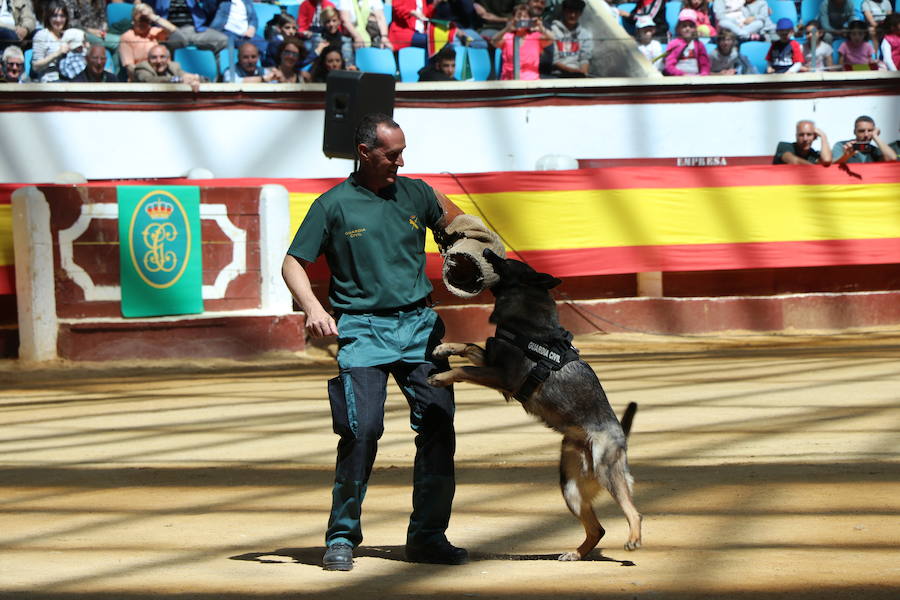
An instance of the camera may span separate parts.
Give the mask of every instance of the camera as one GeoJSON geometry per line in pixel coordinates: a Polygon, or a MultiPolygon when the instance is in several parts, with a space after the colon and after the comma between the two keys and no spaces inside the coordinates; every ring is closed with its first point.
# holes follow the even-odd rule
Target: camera
{"type": "Polygon", "coordinates": [[[864,153],[870,153],[873,147],[870,142],[861,142],[857,141],[853,143],[853,147],[856,151],[864,153]]]}
{"type": "Polygon", "coordinates": [[[520,19],[515,22],[515,27],[518,29],[529,29],[532,25],[532,19],[520,19]]]}

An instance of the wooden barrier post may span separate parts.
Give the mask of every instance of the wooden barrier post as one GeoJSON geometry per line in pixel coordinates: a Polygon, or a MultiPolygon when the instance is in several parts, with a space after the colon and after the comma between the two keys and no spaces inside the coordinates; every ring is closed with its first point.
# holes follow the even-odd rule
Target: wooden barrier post
{"type": "Polygon", "coordinates": [[[288,190],[280,185],[267,184],[261,187],[259,203],[260,227],[260,268],[261,274],[260,307],[264,314],[287,314],[292,312],[293,308],[291,295],[281,276],[281,266],[291,240],[288,190]]]}
{"type": "Polygon", "coordinates": [[[19,358],[24,361],[43,361],[56,359],[58,330],[54,276],[53,245],[50,228],[50,209],[45,197],[36,187],[31,186],[15,190],[11,198],[16,275],[16,289],[20,343],[19,358]]]}

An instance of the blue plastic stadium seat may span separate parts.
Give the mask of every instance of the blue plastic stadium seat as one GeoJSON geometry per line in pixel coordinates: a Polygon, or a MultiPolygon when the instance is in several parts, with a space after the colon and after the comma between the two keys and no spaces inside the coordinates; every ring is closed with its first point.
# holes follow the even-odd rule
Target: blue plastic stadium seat
{"type": "Polygon", "coordinates": [[[424,48],[409,46],[401,49],[398,53],[398,59],[401,82],[418,82],[419,78],[419,70],[425,66],[426,60],[426,52],[424,48]]]}
{"type": "Polygon", "coordinates": [[[665,16],[669,29],[673,36],[675,35],[676,26],[678,21],[678,16],[683,7],[682,2],[675,0],[671,0],[665,4],[665,16]]]}
{"type": "Polygon", "coordinates": [[[132,13],[134,6],[128,2],[124,2],[120,3],[108,3],[106,7],[107,20],[108,26],[123,20],[127,20],[130,26],[132,19],[132,13]]]}
{"type": "Polygon", "coordinates": [[[224,75],[225,71],[237,62],[237,51],[229,38],[228,45],[218,53],[218,70],[220,74],[224,75]]]}
{"type": "Polygon", "coordinates": [[[740,44],[739,53],[747,58],[756,69],[759,74],[766,74],[768,64],[766,60],[766,56],[770,46],[770,42],[758,41],[750,41],[740,44]]]}
{"type": "Polygon", "coordinates": [[[364,47],[356,50],[355,62],[357,67],[360,71],[387,74],[396,76],[397,67],[393,52],[389,49],[385,48],[364,47]]]}
{"type": "Polygon", "coordinates": [[[491,70],[491,61],[489,51],[485,48],[468,48],[467,55],[472,75],[472,80],[477,81],[485,81],[489,79],[491,70]]]}
{"type": "Polygon", "coordinates": [[[770,0],[768,3],[771,13],[770,17],[773,23],[777,23],[779,19],[786,18],[790,19],[796,28],[798,21],[798,15],[796,6],[793,0],[770,0]]]}
{"type": "Polygon", "coordinates": [[[24,51],[24,74],[26,78],[30,78],[31,74],[31,66],[33,55],[33,49],[28,49],[24,51]]]}
{"type": "Polygon", "coordinates": [[[216,58],[214,53],[209,50],[202,50],[193,46],[187,46],[187,47],[175,49],[174,60],[180,64],[183,70],[189,73],[193,73],[207,77],[210,81],[215,82],[218,77],[218,71],[216,58]]]}
{"type": "Polygon", "coordinates": [[[635,8],[636,4],[637,3],[629,2],[627,3],[621,3],[616,7],[619,11],[623,11],[629,13],[635,8]]]}
{"type": "Polygon", "coordinates": [[[824,0],[802,0],[800,10],[800,19],[803,24],[808,23],[813,20],[818,19],[820,7],[823,1],[824,0]]]}
{"type": "Polygon", "coordinates": [[[455,71],[454,76],[457,80],[463,80],[463,74],[465,66],[466,57],[467,51],[466,47],[458,44],[454,44],[453,47],[456,53],[455,71]]]}
{"type": "Polygon", "coordinates": [[[281,13],[281,9],[279,6],[271,4],[254,2],[253,5],[255,11],[258,19],[258,33],[263,38],[266,24],[276,15],[281,13]]]}
{"type": "Polygon", "coordinates": [[[840,57],[838,50],[840,46],[845,40],[843,38],[833,39],[832,45],[833,51],[833,63],[838,66],[840,57]]]}

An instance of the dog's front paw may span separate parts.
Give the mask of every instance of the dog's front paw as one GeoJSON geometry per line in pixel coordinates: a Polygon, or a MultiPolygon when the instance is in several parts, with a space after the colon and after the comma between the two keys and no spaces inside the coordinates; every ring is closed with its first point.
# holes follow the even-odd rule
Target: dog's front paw
{"type": "Polygon", "coordinates": [[[444,371],[446,372],[437,373],[432,375],[427,378],[427,383],[432,386],[437,387],[445,387],[453,383],[452,379],[452,375],[450,371],[444,371]]]}
{"type": "Polygon", "coordinates": [[[434,348],[431,355],[435,358],[442,359],[456,354],[455,348],[456,344],[448,343],[442,343],[434,348]]]}
{"type": "Polygon", "coordinates": [[[560,555],[558,558],[559,561],[577,561],[582,559],[581,555],[576,551],[571,551],[573,552],[568,552],[560,555]]]}
{"type": "Polygon", "coordinates": [[[629,540],[624,546],[625,550],[630,551],[638,550],[641,546],[641,540],[629,540]]]}

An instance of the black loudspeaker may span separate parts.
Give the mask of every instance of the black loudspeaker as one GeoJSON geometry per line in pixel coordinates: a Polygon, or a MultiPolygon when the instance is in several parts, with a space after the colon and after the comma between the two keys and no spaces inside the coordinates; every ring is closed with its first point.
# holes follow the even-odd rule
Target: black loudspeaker
{"type": "Polygon", "coordinates": [[[395,82],[395,78],[390,75],[353,71],[336,70],[329,72],[326,81],[326,99],[323,153],[330,158],[355,159],[354,137],[356,128],[364,115],[372,113],[383,113],[393,117],[395,82]]]}

